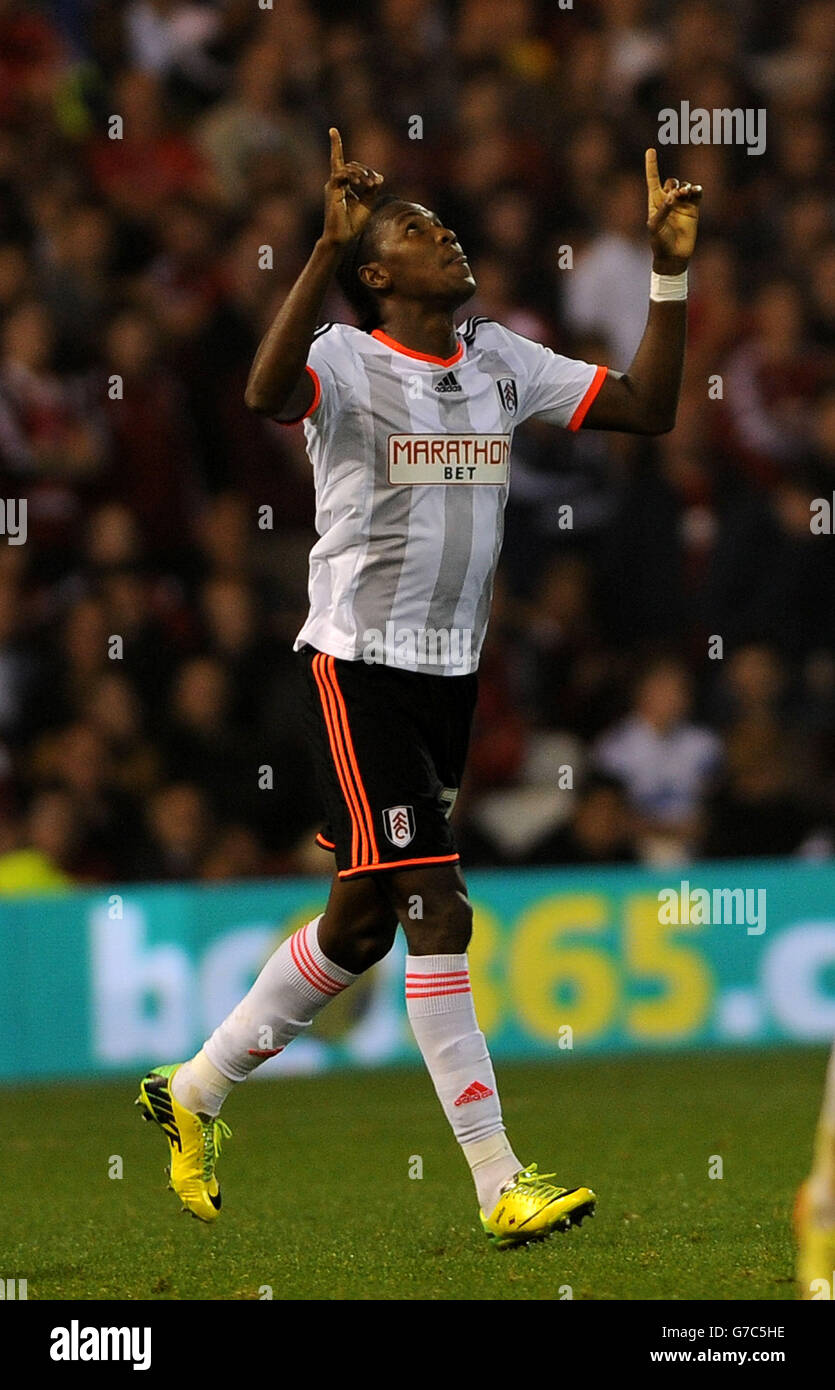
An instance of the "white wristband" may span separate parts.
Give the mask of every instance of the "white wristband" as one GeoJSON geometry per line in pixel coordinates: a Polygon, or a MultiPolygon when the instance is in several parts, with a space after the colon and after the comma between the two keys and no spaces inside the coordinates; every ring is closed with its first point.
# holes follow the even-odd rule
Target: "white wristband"
{"type": "Polygon", "coordinates": [[[660,275],[651,271],[650,300],[665,301],[686,300],[688,292],[688,273],[687,269],[679,275],[660,275]]]}

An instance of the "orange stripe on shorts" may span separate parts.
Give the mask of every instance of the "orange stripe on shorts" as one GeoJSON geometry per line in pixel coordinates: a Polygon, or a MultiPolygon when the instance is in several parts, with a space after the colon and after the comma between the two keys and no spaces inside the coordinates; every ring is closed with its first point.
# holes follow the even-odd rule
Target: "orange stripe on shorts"
{"type": "Polygon", "coordinates": [[[347,711],[337,678],[334,657],[328,656],[325,661],[327,675],[331,682],[337,698],[341,715],[342,730],[362,807],[364,811],[371,849],[371,858],[363,861],[366,863],[375,864],[379,863],[380,857],[375,835],[372,815],[358,766],[353,743],[348,722],[347,711]]]}
{"type": "Polygon", "coordinates": [[[336,699],[326,681],[324,667],[325,657],[318,652],[312,663],[312,668],[319,692],[331,751],[340,785],[352,821],[352,839],[351,856],[352,864],[363,863],[367,860],[367,839],[362,817],[361,806],[351,779],[351,775],[337,723],[336,699]]]}

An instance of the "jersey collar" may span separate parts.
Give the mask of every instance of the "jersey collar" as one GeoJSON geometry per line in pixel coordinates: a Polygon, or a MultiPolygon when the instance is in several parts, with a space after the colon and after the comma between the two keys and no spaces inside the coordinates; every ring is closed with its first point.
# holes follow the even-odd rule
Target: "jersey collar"
{"type": "Polygon", "coordinates": [[[460,342],[457,350],[450,358],[444,359],[439,357],[418,352],[404,346],[379,329],[372,330],[371,336],[391,349],[416,360],[444,367],[451,367],[460,361],[464,354],[464,343],[460,342]]]}

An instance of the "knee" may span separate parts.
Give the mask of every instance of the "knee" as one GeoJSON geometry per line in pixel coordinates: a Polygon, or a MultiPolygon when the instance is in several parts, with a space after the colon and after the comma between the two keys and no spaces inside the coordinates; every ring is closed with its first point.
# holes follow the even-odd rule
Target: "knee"
{"type": "Polygon", "coordinates": [[[352,934],[352,947],[355,959],[358,963],[354,973],[361,973],[377,963],[387,955],[393,946],[397,928],[397,919],[393,915],[381,917],[358,924],[352,934]]]}
{"type": "Polygon", "coordinates": [[[427,896],[413,906],[414,916],[407,915],[403,922],[410,953],[415,955],[462,954],[467,950],[472,934],[473,913],[471,905],[465,893],[458,891],[439,897],[427,896]]]}
{"type": "Polygon", "coordinates": [[[377,907],[359,911],[346,920],[331,921],[327,912],[323,916],[319,930],[319,943],[326,956],[354,974],[361,974],[385,957],[391,949],[394,942],[398,921],[394,913],[377,907]]]}

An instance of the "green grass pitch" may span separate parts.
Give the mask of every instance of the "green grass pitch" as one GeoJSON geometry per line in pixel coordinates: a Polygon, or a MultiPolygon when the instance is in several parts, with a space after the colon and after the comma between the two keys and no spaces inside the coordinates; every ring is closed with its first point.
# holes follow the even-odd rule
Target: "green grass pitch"
{"type": "Polygon", "coordinates": [[[231,1097],[224,1114],[234,1131],[220,1162],[225,1211],[214,1228],[179,1214],[179,1201],[165,1189],[166,1143],[158,1130],[141,1122],[130,1083],[10,1088],[4,1092],[0,1168],[4,1213],[0,1258],[3,1276],[27,1278],[29,1299],[257,1299],[269,1285],[274,1299],[557,1299],[569,1285],[576,1300],[789,1299],[795,1297],[790,1213],[796,1187],[808,1168],[826,1061],[824,1049],[584,1061],[568,1054],[557,1063],[502,1065],[499,1072],[506,1122],[521,1159],[555,1171],[563,1184],[591,1183],[599,1197],[598,1216],[578,1230],[528,1249],[494,1252],[478,1229],[470,1178],[423,1071],[339,1074],[246,1085],[231,1097]],[[422,1156],[423,1179],[409,1179],[410,1158],[422,1156]],[[123,1178],[108,1178],[112,1155],[123,1159],[123,1178]],[[714,1155],[722,1159],[724,1176],[708,1177],[714,1155]]]}

